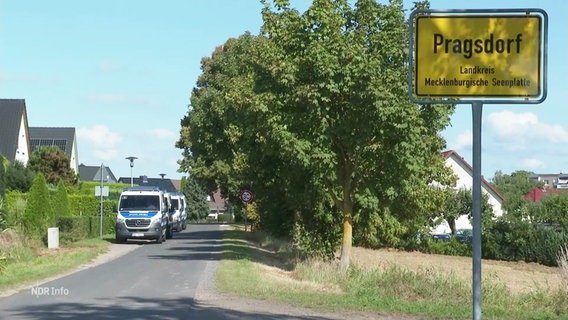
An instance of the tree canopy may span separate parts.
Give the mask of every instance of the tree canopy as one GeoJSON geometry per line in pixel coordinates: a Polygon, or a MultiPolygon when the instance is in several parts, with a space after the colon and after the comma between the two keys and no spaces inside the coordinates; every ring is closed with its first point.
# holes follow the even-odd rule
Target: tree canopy
{"type": "Polygon", "coordinates": [[[57,185],[59,179],[61,179],[69,185],[75,185],[78,180],[77,176],[73,169],[71,169],[69,157],[59,147],[53,146],[43,146],[35,149],[31,154],[27,166],[32,170],[43,175],[49,184],[57,185]]]}
{"type": "Polygon", "coordinates": [[[262,13],[264,21],[260,36],[245,34],[215,49],[211,57],[202,59],[202,72],[192,93],[189,112],[182,121],[181,137],[176,145],[184,150],[181,169],[208,183],[210,189],[220,185],[225,193],[237,203],[239,191],[246,188],[254,191],[261,227],[279,235],[288,236],[329,256],[341,243],[341,264],[346,268],[349,264],[353,235],[373,244],[395,241],[392,233],[404,232],[403,222],[417,218],[425,220],[425,213],[435,211],[444,203],[437,189],[428,186],[434,181],[444,184],[451,177],[440,154],[446,143],[438,133],[447,126],[454,107],[450,105],[415,105],[409,100],[407,92],[408,29],[401,0],[384,5],[371,0],[358,0],[353,7],[346,1],[315,0],[305,13],[299,13],[285,1],[278,1],[273,6],[266,2],[262,13]]]}

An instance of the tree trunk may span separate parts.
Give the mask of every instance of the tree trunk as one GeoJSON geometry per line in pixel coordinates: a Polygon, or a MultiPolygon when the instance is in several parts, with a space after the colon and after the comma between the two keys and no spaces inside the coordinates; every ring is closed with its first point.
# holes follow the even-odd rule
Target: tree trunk
{"type": "Polygon", "coordinates": [[[343,272],[346,272],[349,267],[350,263],[351,250],[352,246],[352,206],[349,206],[349,208],[345,208],[343,215],[344,219],[343,224],[343,234],[341,252],[340,263],[340,267],[343,272]]]}
{"type": "Polygon", "coordinates": [[[449,217],[446,219],[450,228],[451,232],[451,234],[455,236],[457,232],[456,227],[456,222],[454,217],[449,217]]]}

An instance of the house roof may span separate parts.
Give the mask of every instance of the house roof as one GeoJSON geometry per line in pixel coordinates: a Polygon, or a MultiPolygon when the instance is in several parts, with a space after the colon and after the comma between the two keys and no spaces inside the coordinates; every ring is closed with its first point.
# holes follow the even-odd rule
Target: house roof
{"type": "MultiPolygon", "coordinates": [[[[450,158],[450,157],[463,166],[468,172],[472,177],[473,175],[473,169],[471,165],[465,161],[465,159],[458,154],[455,150],[450,150],[442,152],[443,157],[446,159],[450,158]]],[[[490,190],[502,201],[506,200],[505,199],[488,181],[487,182],[483,176],[481,178],[481,182],[484,187],[490,190]]]]}
{"type": "MultiPolygon", "coordinates": [[[[101,177],[101,166],[87,166],[83,164],[79,164],[79,179],[83,181],[100,181],[101,177]]],[[[108,166],[104,166],[103,173],[103,177],[107,182],[116,183],[117,179],[112,172],[108,166]]]]}
{"type": "MultiPolygon", "coordinates": [[[[170,179],[154,178],[149,178],[145,176],[138,177],[133,177],[132,180],[134,185],[145,186],[154,186],[159,188],[162,190],[169,192],[175,192],[179,191],[174,185],[170,179]]],[[[131,178],[129,177],[120,177],[117,182],[121,183],[130,184],[131,178]]]]}
{"type": "Polygon", "coordinates": [[[69,127],[29,127],[30,137],[30,145],[32,152],[38,147],[47,146],[57,146],[63,151],[71,158],[73,145],[75,141],[75,128],[69,127]]]}
{"type": "Polygon", "coordinates": [[[216,191],[212,193],[209,197],[209,205],[210,211],[225,211],[229,209],[229,202],[225,199],[223,198],[219,189],[216,190],[216,191]]]}
{"type": "Polygon", "coordinates": [[[547,194],[553,194],[568,193],[568,189],[563,189],[549,188],[543,189],[545,188],[535,188],[524,195],[524,199],[528,201],[536,202],[540,202],[547,194]]]}
{"type": "MultiPolygon", "coordinates": [[[[0,99],[0,153],[10,161],[14,161],[16,158],[16,153],[18,146],[18,137],[21,127],[22,117],[27,128],[27,118],[25,100],[23,99],[0,99]]],[[[31,150],[27,150],[28,154],[31,150]]]]}

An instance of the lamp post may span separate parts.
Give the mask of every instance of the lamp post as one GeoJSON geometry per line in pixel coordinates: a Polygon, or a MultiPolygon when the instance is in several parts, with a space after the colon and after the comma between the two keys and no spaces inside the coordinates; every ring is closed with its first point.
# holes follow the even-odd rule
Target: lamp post
{"type": "Polygon", "coordinates": [[[131,187],[133,187],[133,174],[132,172],[134,164],[134,160],[138,159],[139,158],[132,156],[127,157],[125,158],[130,161],[131,175],[131,187]]]}

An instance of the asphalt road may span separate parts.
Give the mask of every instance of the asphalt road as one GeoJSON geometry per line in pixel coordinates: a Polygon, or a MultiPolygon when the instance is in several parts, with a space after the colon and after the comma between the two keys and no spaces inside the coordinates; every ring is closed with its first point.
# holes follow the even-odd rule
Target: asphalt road
{"type": "MultiPolygon", "coordinates": [[[[211,319],[215,320],[250,319],[284,320],[301,319],[323,320],[328,319],[376,319],[372,317],[329,313],[320,313],[292,306],[274,304],[264,301],[219,295],[214,290],[214,274],[221,256],[222,232],[219,225],[188,225],[188,229],[180,233],[174,233],[174,237],[161,244],[145,242],[129,242],[118,246],[135,246],[135,248],[113,247],[129,252],[108,262],[84,269],[66,276],[22,290],[8,297],[0,298],[0,320],[24,319],[28,320],[43,319],[100,319],[104,320],[121,319],[211,319]]],[[[395,318],[378,316],[379,320],[395,318]]]]}

